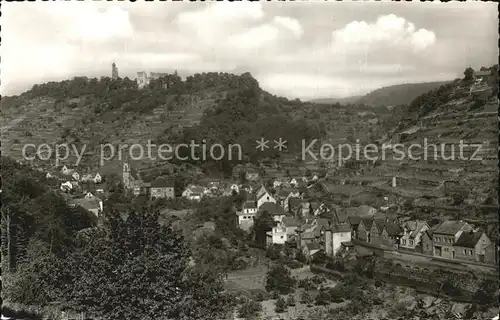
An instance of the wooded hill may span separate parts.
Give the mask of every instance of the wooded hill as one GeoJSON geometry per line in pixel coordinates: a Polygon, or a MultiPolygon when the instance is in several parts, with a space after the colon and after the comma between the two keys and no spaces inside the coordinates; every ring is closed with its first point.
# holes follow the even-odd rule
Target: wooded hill
{"type": "MultiPolygon", "coordinates": [[[[151,82],[146,89],[138,89],[136,83],[127,78],[114,80],[104,77],[100,79],[81,77],[63,81],[36,85],[30,90],[18,96],[3,98],[1,102],[3,136],[2,134],[3,154],[20,160],[23,145],[27,143],[40,144],[71,143],[79,147],[87,145],[86,154],[82,167],[92,169],[98,165],[99,148],[100,144],[110,143],[114,145],[139,143],[145,146],[149,140],[157,144],[164,142],[185,143],[194,140],[199,143],[204,140],[208,144],[219,143],[223,145],[238,143],[242,145],[244,160],[256,163],[259,159],[286,157],[294,158],[300,147],[302,139],[308,140],[329,137],[343,137],[349,129],[365,140],[369,130],[357,130],[356,125],[361,126],[366,118],[387,117],[391,112],[380,115],[368,112],[363,105],[325,106],[316,110],[317,105],[275,96],[261,89],[257,81],[248,72],[238,76],[225,73],[205,73],[189,76],[183,80],[175,74],[169,75],[151,82]],[[255,141],[260,139],[275,140],[281,138],[287,141],[287,153],[280,153],[271,145],[264,153],[255,149],[255,141]]],[[[219,162],[207,165],[213,169],[229,174],[234,163],[219,162]]],[[[120,170],[122,164],[110,160],[102,172],[120,170]]],[[[139,167],[151,166],[151,161],[145,160],[139,167]]],[[[67,163],[74,163],[76,159],[72,158],[67,163]]]]}

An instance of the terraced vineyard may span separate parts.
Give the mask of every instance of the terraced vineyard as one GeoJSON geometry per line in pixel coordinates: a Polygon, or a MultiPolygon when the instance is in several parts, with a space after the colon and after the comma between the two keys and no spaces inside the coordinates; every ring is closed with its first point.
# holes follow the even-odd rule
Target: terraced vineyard
{"type": "MultiPolygon", "coordinates": [[[[100,144],[110,143],[114,145],[139,143],[145,146],[148,140],[152,140],[170,128],[191,126],[199,123],[205,109],[214,105],[217,98],[224,95],[217,93],[205,93],[197,95],[183,95],[179,97],[172,95],[167,95],[165,104],[157,107],[150,112],[143,114],[131,113],[127,115],[121,109],[104,111],[96,115],[88,97],[67,100],[62,102],[53,98],[41,97],[27,100],[18,105],[11,105],[7,102],[2,104],[2,118],[0,123],[2,130],[2,154],[22,161],[22,149],[25,144],[48,144],[52,146],[56,144],[72,143],[78,146],[87,145],[81,166],[90,169],[97,167],[100,153],[100,144]]],[[[73,154],[67,159],[67,163],[74,164],[77,158],[73,154]]],[[[103,170],[117,168],[116,164],[111,161],[103,170]]],[[[48,166],[50,161],[43,164],[48,166]]]]}
{"type": "Polygon", "coordinates": [[[382,142],[392,144],[400,143],[404,144],[405,157],[391,149],[386,150],[384,159],[377,161],[372,169],[364,173],[364,179],[370,181],[365,185],[375,193],[386,195],[400,204],[407,198],[413,204],[407,209],[428,216],[445,215],[494,222],[499,221],[496,212],[498,185],[498,112],[498,101],[496,97],[491,97],[479,105],[472,97],[458,97],[452,95],[448,102],[439,106],[426,115],[415,119],[403,121],[382,142]],[[408,158],[407,148],[412,145],[421,145],[412,150],[413,159],[408,158]],[[460,141],[465,145],[460,155],[460,141]],[[431,144],[437,145],[435,153],[431,144]]]}

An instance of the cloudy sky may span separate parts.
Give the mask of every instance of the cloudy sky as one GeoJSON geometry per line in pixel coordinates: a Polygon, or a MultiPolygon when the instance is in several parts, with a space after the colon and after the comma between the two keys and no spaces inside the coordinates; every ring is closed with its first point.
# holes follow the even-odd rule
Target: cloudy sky
{"type": "Polygon", "coordinates": [[[178,70],[181,76],[198,72],[221,71],[241,73],[249,70],[265,90],[292,98],[339,97],[362,94],[385,85],[453,79],[459,76],[468,65],[476,68],[497,63],[498,58],[497,31],[497,4],[480,2],[450,3],[428,3],[415,2],[397,3],[353,2],[280,3],[274,2],[192,3],[158,2],[59,2],[11,2],[2,4],[1,84],[0,93],[9,95],[21,93],[36,83],[70,78],[77,75],[102,76],[111,74],[111,62],[116,61],[121,77],[128,76],[134,80],[138,71],[169,71],[178,70]]]}

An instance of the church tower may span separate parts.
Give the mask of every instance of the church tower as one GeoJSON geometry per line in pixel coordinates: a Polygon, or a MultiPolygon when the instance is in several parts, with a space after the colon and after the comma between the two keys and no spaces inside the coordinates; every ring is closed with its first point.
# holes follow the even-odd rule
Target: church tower
{"type": "Polygon", "coordinates": [[[112,79],[114,80],[118,79],[119,75],[118,74],[118,68],[117,68],[115,63],[113,61],[112,66],[112,79]]]}
{"type": "Polygon", "coordinates": [[[123,165],[123,169],[122,176],[123,183],[125,188],[129,188],[130,186],[130,169],[129,164],[125,162],[123,165]]]}

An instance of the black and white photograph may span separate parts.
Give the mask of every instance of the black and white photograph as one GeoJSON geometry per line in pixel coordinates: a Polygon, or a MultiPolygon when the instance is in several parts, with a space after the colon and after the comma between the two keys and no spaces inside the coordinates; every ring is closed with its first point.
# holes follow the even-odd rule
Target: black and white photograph
{"type": "Polygon", "coordinates": [[[485,1],[125,1],[54,1],[2,1],[0,9],[0,110],[1,148],[0,167],[2,320],[499,320],[499,13],[497,3],[485,1]]]}

